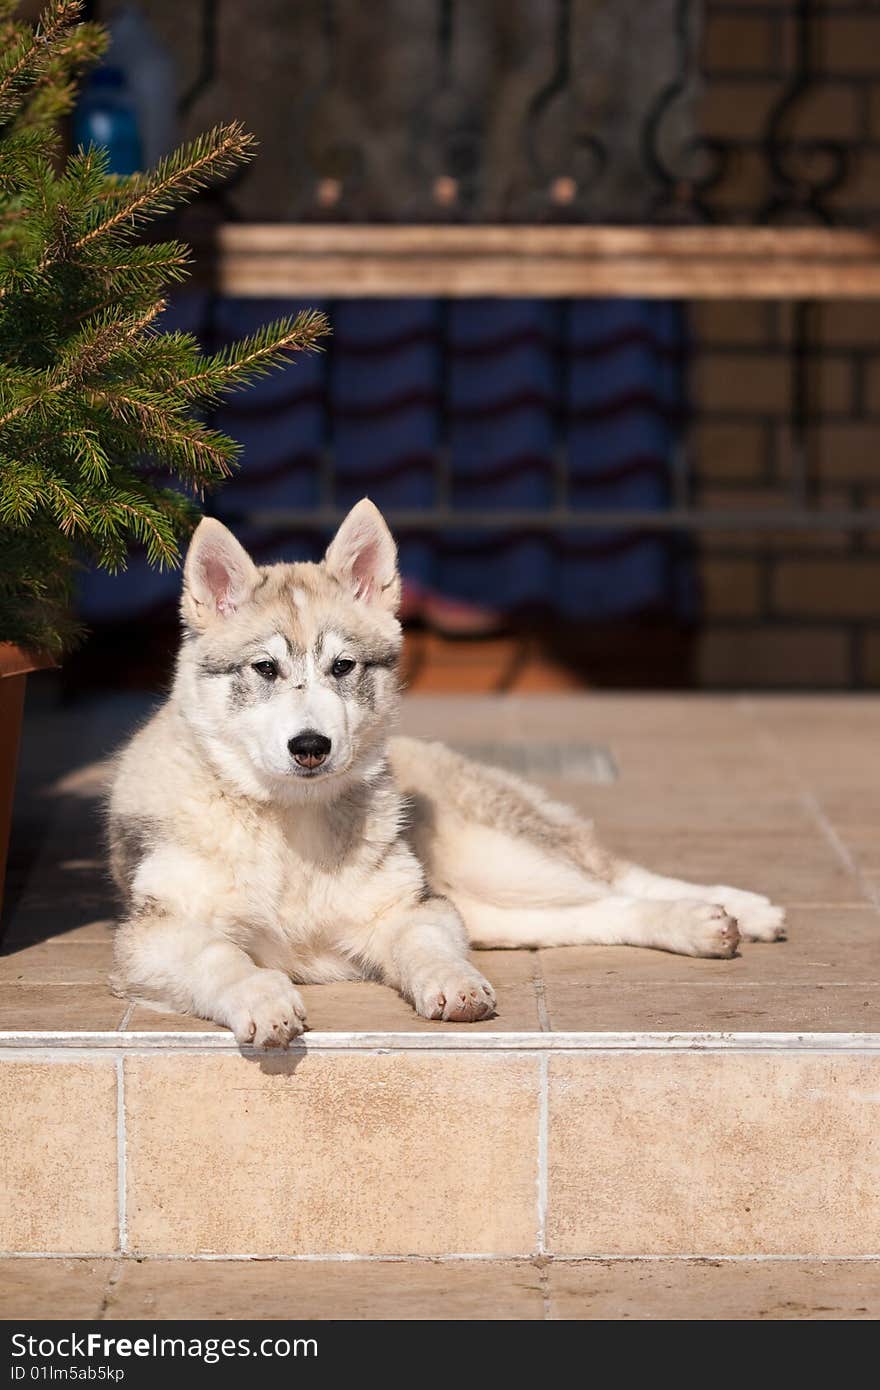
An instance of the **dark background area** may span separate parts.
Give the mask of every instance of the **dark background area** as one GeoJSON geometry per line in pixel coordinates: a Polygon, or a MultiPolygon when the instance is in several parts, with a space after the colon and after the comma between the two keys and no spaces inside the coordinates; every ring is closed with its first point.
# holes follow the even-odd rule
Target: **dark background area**
{"type": "MultiPolygon", "coordinates": [[[[600,684],[860,688],[880,685],[878,446],[880,442],[880,304],[870,300],[541,300],[524,283],[518,300],[320,300],[335,329],[326,355],[299,363],[220,410],[217,422],[245,444],[241,474],[209,503],[266,559],[318,556],[328,532],[320,518],[368,493],[392,515],[407,514],[402,549],[414,689],[548,689],[600,684]],[[778,528],[711,525],[710,517],[750,508],[779,514],[778,528]],[[630,524],[578,530],[576,512],[633,512],[630,524]],[[650,522],[673,507],[682,524],[671,530],[650,522]],[[480,527],[486,513],[514,514],[509,525],[480,527]],[[828,513],[862,517],[858,524],[828,526],[828,513]],[[546,513],[563,509],[571,522],[554,530],[546,513]]],[[[190,213],[179,230],[200,244],[218,224],[599,224],[873,228],[880,199],[880,6],[872,2],[553,0],[532,3],[318,0],[140,2],[151,44],[125,42],[124,6],[97,3],[95,13],[114,24],[132,106],[170,117],[144,141],[190,136],[218,121],[238,117],[260,138],[259,158],[243,175],[190,213]]],[[[95,635],[64,670],[68,687],[162,681],[173,645],[176,576],[152,576],[136,559],[126,577],[85,581],[81,604],[95,635]]],[[[178,297],[169,314],[215,346],[292,305],[282,288],[266,300],[226,297],[203,275],[199,288],[178,297]]]]}

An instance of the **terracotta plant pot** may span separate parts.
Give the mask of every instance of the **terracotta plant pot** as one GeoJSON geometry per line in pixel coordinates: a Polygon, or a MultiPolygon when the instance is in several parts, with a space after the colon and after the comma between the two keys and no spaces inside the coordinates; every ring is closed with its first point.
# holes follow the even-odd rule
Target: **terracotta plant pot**
{"type": "Polygon", "coordinates": [[[2,911],[3,891],[11,827],[18,755],[23,713],[26,679],[27,673],[56,664],[50,658],[24,650],[10,643],[0,643],[0,911],[2,911]]]}

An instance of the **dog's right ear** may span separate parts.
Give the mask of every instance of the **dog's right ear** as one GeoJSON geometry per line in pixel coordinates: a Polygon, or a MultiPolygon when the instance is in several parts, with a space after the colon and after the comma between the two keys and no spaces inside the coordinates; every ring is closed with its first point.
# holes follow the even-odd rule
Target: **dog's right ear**
{"type": "Polygon", "coordinates": [[[227,528],[214,518],[203,518],[193,534],[185,561],[181,608],[184,621],[191,628],[202,631],[218,618],[224,618],[235,612],[251,595],[259,579],[259,572],[248,554],[227,528]]]}

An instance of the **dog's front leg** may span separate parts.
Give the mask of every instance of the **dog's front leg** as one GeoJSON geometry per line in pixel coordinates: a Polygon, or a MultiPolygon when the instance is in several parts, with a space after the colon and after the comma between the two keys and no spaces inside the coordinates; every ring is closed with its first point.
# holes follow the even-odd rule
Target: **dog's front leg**
{"type": "Polygon", "coordinates": [[[283,971],[258,967],[243,949],[214,930],[176,917],[154,902],[118,927],[115,941],[113,986],[117,992],[180,1012],[195,1014],[230,1028],[238,1043],[261,1047],[284,1046],[305,1028],[305,1009],[301,996],[283,971]]]}
{"type": "Polygon", "coordinates": [[[396,909],[373,925],[366,948],[361,950],[360,955],[380,973],[384,982],[395,988],[426,1018],[458,1022],[471,1022],[491,1016],[495,1011],[495,991],[469,960],[467,934],[458,912],[448,900],[439,896],[396,909]]]}

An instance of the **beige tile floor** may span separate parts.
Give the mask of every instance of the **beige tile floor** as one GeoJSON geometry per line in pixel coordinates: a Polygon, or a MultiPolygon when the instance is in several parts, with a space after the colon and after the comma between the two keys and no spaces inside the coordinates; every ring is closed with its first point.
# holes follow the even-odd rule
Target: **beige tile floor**
{"type": "MultiPolygon", "coordinates": [[[[587,741],[609,747],[620,771],[613,785],[558,780],[551,789],[595,818],[610,844],[659,871],[764,890],[789,907],[790,939],[782,945],[747,945],[734,961],[698,960],[631,948],[586,948],[480,953],[480,965],[498,987],[499,1015],[471,1030],[879,1031],[880,1020],[880,699],[870,697],[810,698],[591,695],[514,697],[422,697],[409,700],[403,721],[407,731],[455,739],[506,738],[512,742],[587,741]]],[[[8,885],[0,973],[0,1030],[213,1030],[208,1023],[126,1006],[106,989],[114,905],[101,858],[100,794],[103,759],[142,712],[142,702],[120,699],[69,711],[37,711],[28,723],[8,885]]],[[[434,1032],[449,1026],[418,1019],[404,1002],[382,986],[364,983],[304,988],[313,1029],[434,1032]]]]}
{"type": "MultiPolygon", "coordinates": [[[[482,966],[498,986],[499,1016],[468,1031],[880,1031],[880,698],[610,697],[414,698],[405,709],[407,731],[454,739],[529,742],[587,741],[609,747],[620,773],[612,785],[557,780],[551,790],[596,818],[612,845],[657,869],[711,881],[725,880],[771,893],[789,909],[790,940],[777,946],[747,946],[733,962],[694,960],[634,949],[585,948],[483,953],[482,966]]],[[[590,1244],[559,1196],[569,1169],[582,1221],[581,1147],[607,1142],[600,1131],[550,1124],[548,1157],[555,1184],[547,1225],[559,1259],[325,1261],[0,1258],[1,1315],[88,1318],[241,1317],[283,1318],[874,1319],[880,1316],[880,1262],[868,1260],[567,1259],[590,1244]]],[[[0,959],[0,1031],[214,1031],[211,1024],[126,1006],[106,989],[114,903],[101,865],[99,808],[103,760],[144,709],[140,701],[119,699],[69,711],[34,711],[28,723],[0,959]]],[[[352,984],[305,988],[312,1027],[324,1031],[441,1032],[380,985],[352,984]]],[[[836,1089],[853,1109],[850,1128],[830,1127],[801,1104],[796,1115],[809,1128],[796,1141],[820,1187],[855,1149],[870,1160],[863,1109],[877,1088],[856,1058],[833,1062],[836,1089]]],[[[671,1073],[647,1054],[634,1058],[552,1059],[551,1104],[573,1090],[579,1113],[590,1114],[589,1093],[606,1071],[642,1069],[636,1094],[666,1114],[671,1073]]],[[[68,1086],[80,1086],[89,1106],[116,1114],[111,1057],[84,1057],[57,1071],[64,1102],[46,1088],[30,1087],[41,1133],[69,1106],[68,1086]]],[[[749,1227],[770,1221],[754,1248],[815,1250],[801,1214],[824,1206],[820,1196],[793,1208],[796,1229],[786,1247],[773,1205],[755,1198],[779,1185],[744,1167],[729,1198],[749,1227]]],[[[774,1059],[684,1057],[675,1066],[718,1070],[718,1100],[733,1096],[731,1134],[762,1105],[774,1059]]],[[[39,1228],[14,1231],[13,1249],[117,1249],[112,1199],[97,1225],[91,1204],[82,1241],[57,1247],[39,1228]]],[[[637,1152],[657,1118],[599,1106],[615,1156],[623,1135],[637,1152]]],[[[504,1129],[535,1128],[526,1086],[488,1087],[504,1129]]],[[[137,1100],[138,1068],[152,1085],[162,1067],[181,1066],[191,1088],[199,1083],[193,1060],[163,1052],[150,1060],[126,1059],[129,1103],[137,1100]]],[[[112,1123],[94,1130],[80,1157],[91,1173],[107,1170],[106,1191],[115,1193],[112,1123]]],[[[628,1250],[614,1187],[600,1193],[591,1210],[611,1213],[602,1253],[628,1250]]],[[[841,1179],[833,1185],[848,1230],[871,1207],[870,1192],[841,1179]]],[[[648,1190],[643,1208],[627,1207],[635,1247],[666,1253],[672,1246],[644,1236],[656,1216],[648,1190]]],[[[824,1065],[800,1058],[796,1078],[808,1102],[826,1081],[824,1065]]],[[[15,1175],[23,1191],[53,1175],[42,1162],[15,1175]]],[[[168,1233],[143,1227],[137,1248],[161,1252],[168,1233]]],[[[490,1231],[483,1249],[535,1248],[523,1232],[508,1244],[490,1231]]],[[[478,1187],[492,1167],[469,1156],[467,1181],[478,1187]]],[[[414,1162],[432,1162],[416,1125],[410,1142],[414,1162]]],[[[789,1097],[794,1080],[781,1061],[775,1096],[789,1097]]],[[[719,1243],[713,1226],[701,1248],[740,1250],[750,1242],[719,1243]]],[[[154,1142],[132,1111],[131,1144],[154,1142]]],[[[393,1065],[410,1067],[418,1090],[419,1058],[401,1053],[393,1065]]],[[[876,1248],[858,1241],[819,1246],[828,1252],[876,1248]]],[[[321,1066],[358,1067],[345,1052],[321,1066]]],[[[29,1089],[7,1070],[18,1101],[29,1089]]],[[[133,1189],[129,1217],[136,1226],[141,1212],[133,1189]]],[[[537,1065],[508,1054],[507,1069],[537,1065]]],[[[21,1202],[22,1221],[31,1222],[34,1203],[21,1202]]],[[[778,1123],[788,1140],[789,1121],[781,1104],[778,1123]]],[[[32,1066],[26,1055],[8,1062],[9,1068],[32,1066]]],[[[452,1171],[448,1191],[468,1185],[452,1171]]],[[[712,1129],[695,1109],[695,1131],[712,1129]]],[[[232,1249],[253,1233],[234,1230],[232,1249]]],[[[217,1055],[211,1068],[237,1064],[217,1055]]],[[[260,1081],[271,1102],[272,1077],[260,1081]]],[[[627,1094],[612,1078],[611,1095],[627,1094]]]]}
{"type": "Polygon", "coordinates": [[[232,1319],[507,1320],[569,1319],[588,1320],[876,1320],[880,1315],[880,1265],[870,1261],[803,1261],[727,1262],[715,1260],[587,1261],[432,1261],[424,1260],[351,1262],[39,1260],[0,1260],[0,1302],[3,1317],[90,1320],[232,1319]]]}

